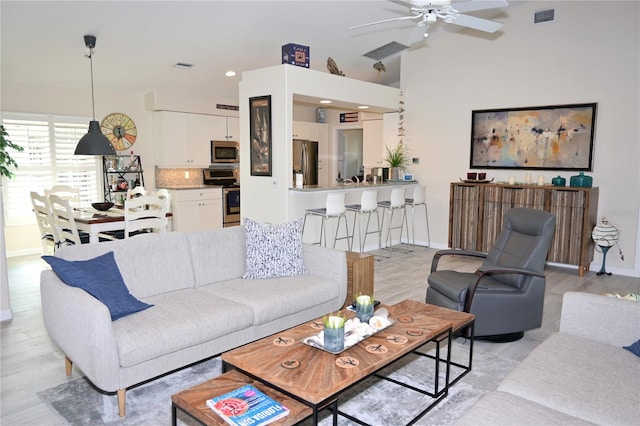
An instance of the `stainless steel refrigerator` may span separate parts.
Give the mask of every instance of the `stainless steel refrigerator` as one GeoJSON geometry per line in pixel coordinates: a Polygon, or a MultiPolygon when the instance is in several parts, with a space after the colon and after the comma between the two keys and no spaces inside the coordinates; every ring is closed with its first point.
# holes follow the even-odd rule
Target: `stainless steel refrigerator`
{"type": "Polygon", "coordinates": [[[293,173],[303,173],[303,185],[318,185],[318,142],[307,140],[293,140],[293,173]]]}

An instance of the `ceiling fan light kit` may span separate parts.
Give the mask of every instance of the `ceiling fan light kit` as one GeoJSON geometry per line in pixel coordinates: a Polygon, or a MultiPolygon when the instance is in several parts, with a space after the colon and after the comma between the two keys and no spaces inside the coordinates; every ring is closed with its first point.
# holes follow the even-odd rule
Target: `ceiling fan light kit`
{"type": "Polygon", "coordinates": [[[84,35],[85,46],[89,49],[89,54],[84,56],[90,59],[91,69],[91,86],[92,98],[93,120],[90,121],[88,131],[79,141],[74,152],[75,155],[116,155],[116,151],[107,137],[102,133],[99,122],[95,118],[95,109],[92,60],[93,52],[96,42],[96,37],[92,35],[84,35]]]}
{"type": "Polygon", "coordinates": [[[509,5],[506,0],[471,0],[459,3],[455,3],[450,0],[433,0],[429,2],[417,1],[389,0],[394,3],[408,8],[408,15],[354,26],[349,29],[355,29],[390,22],[409,20],[414,20],[418,21],[417,26],[425,26],[424,38],[428,37],[428,30],[430,25],[436,23],[439,19],[446,23],[453,24],[486,32],[493,33],[502,27],[502,23],[469,15],[463,14],[465,12],[505,7],[509,5]]]}

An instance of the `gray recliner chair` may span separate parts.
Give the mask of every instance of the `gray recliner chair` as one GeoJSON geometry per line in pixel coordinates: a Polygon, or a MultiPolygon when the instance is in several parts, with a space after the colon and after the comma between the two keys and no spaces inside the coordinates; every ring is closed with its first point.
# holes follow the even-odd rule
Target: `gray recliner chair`
{"type": "Polygon", "coordinates": [[[545,287],[544,265],[555,230],[555,215],[540,210],[521,208],[514,208],[505,213],[504,226],[493,247],[488,253],[466,250],[440,250],[434,255],[426,295],[426,303],[476,314],[475,333],[477,338],[494,341],[513,341],[523,337],[525,330],[541,327],[545,287]],[[437,270],[439,260],[445,255],[455,255],[470,256],[485,259],[481,267],[474,273],[467,273],[448,270],[437,270]]]}

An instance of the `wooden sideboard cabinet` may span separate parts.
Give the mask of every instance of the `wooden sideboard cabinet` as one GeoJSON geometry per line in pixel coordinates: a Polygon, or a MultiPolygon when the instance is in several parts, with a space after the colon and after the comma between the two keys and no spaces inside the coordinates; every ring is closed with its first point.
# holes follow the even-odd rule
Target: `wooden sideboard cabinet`
{"type": "Polygon", "coordinates": [[[538,209],[553,213],[556,217],[556,230],[547,259],[550,262],[578,265],[580,277],[587,271],[593,258],[594,244],[591,238],[591,232],[597,221],[598,188],[587,188],[523,185],[464,183],[454,183],[450,187],[449,247],[486,252],[492,247],[503,225],[503,217],[507,210],[516,207],[522,207],[538,209]]]}

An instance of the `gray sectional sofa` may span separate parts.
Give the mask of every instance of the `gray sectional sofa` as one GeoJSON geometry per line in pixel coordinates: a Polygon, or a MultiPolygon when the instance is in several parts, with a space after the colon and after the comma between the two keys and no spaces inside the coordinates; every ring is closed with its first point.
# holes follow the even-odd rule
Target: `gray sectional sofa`
{"type": "Polygon", "coordinates": [[[505,379],[496,390],[485,395],[463,414],[456,425],[541,425],[564,424],[637,425],[640,420],[640,358],[622,347],[631,345],[640,338],[640,302],[626,300],[586,293],[568,292],[564,295],[559,332],[552,335],[529,354],[505,379]]]}
{"type": "Polygon", "coordinates": [[[185,233],[176,232],[141,236],[119,241],[60,248],[55,257],[73,261],[92,259],[113,251],[117,266],[131,295],[153,307],[113,321],[108,308],[84,290],[67,285],[51,269],[44,270],[41,275],[42,310],[46,328],[50,336],[66,356],[67,374],[71,374],[72,361],[96,387],[108,392],[117,391],[120,415],[124,417],[126,388],[282,330],[324,315],[341,308],[345,302],[347,289],[346,253],[326,248],[302,244],[302,254],[306,275],[261,279],[244,279],[247,249],[245,228],[241,226],[205,232],[185,233]]]}

